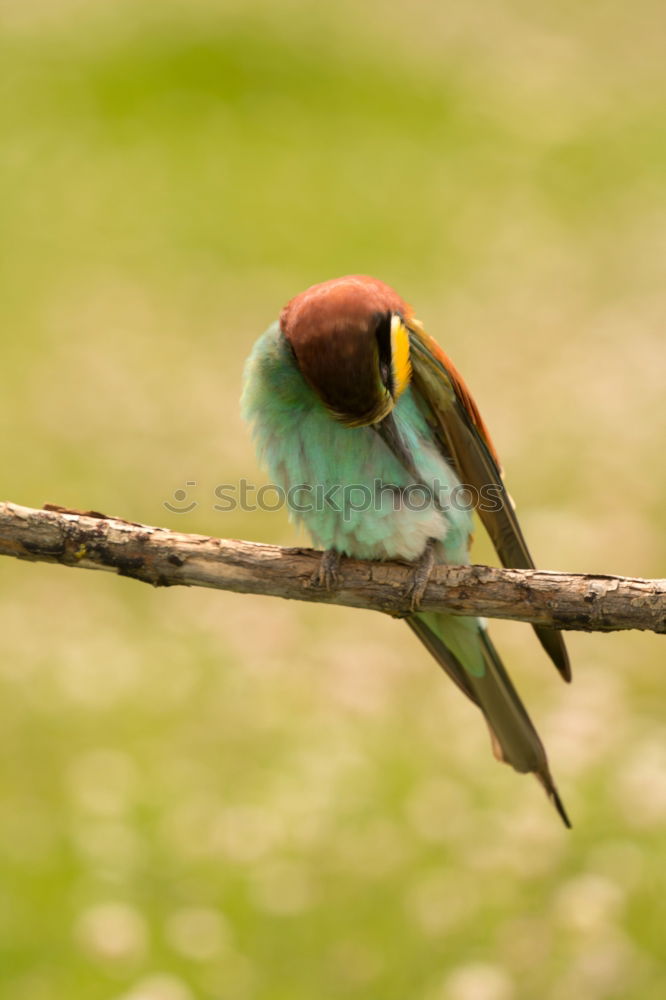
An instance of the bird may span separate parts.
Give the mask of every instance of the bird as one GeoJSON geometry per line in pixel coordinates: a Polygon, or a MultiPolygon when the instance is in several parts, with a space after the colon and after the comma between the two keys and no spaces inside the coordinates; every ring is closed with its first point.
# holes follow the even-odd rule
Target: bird
{"type": "MultiPolygon", "coordinates": [[[[291,299],[255,345],[246,364],[240,408],[251,429],[258,456],[289,502],[291,519],[305,527],[315,545],[324,551],[312,584],[330,589],[336,587],[342,558],[407,561],[413,565],[409,587],[409,611],[404,620],[456,686],[478,707],[487,724],[494,756],[521,773],[534,773],[566,826],[571,825],[552,776],[544,746],[492,642],[484,619],[420,610],[420,603],[434,565],[469,564],[473,529],[471,504],[458,501],[464,489],[477,499],[478,513],[504,567],[534,568],[504,477],[501,464],[477,405],[457,368],[398,293],[376,277],[352,274],[315,284],[291,299]]],[[[560,631],[537,624],[536,636],[564,680],[571,681],[570,661],[560,631]]]]}

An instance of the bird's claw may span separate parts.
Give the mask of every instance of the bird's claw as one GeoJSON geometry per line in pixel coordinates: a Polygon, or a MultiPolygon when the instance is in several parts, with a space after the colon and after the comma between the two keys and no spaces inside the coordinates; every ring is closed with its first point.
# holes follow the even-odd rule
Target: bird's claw
{"type": "Polygon", "coordinates": [[[423,553],[415,563],[412,575],[405,591],[405,597],[409,600],[410,610],[413,613],[418,611],[429,582],[435,563],[435,539],[429,539],[423,553]]]}
{"type": "Polygon", "coordinates": [[[311,586],[320,587],[328,591],[333,589],[338,585],[340,564],[342,558],[341,553],[334,549],[327,549],[322,555],[317,568],[312,574],[310,580],[311,586]]]}

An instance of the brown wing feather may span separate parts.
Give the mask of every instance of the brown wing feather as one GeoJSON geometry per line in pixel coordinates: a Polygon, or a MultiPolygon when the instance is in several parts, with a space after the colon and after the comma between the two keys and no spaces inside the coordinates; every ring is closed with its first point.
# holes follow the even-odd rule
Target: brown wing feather
{"type": "MultiPolygon", "coordinates": [[[[517,518],[512,501],[504,484],[500,462],[478,409],[462,377],[445,353],[417,322],[411,320],[409,324],[413,383],[438,438],[443,452],[451,459],[462,482],[479,490],[492,488],[491,503],[479,503],[478,513],[504,566],[515,568],[535,568],[517,518]]],[[[563,677],[570,681],[571,672],[567,651],[560,633],[547,627],[535,626],[535,631],[542,645],[563,677]]]]}
{"type": "Polygon", "coordinates": [[[469,421],[481,438],[497,469],[498,474],[502,476],[502,466],[486,425],[482,418],[478,408],[464,380],[453,362],[436,341],[424,331],[421,336],[424,343],[446,372],[456,396],[463,408],[469,421]]]}

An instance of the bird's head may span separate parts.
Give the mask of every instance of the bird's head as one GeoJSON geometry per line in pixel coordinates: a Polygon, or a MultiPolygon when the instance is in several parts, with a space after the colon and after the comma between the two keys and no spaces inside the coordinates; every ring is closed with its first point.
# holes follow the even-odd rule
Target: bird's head
{"type": "Polygon", "coordinates": [[[281,312],[280,326],[303,376],[335,418],[349,426],[362,426],[376,423],[388,415],[410,381],[409,333],[406,324],[411,316],[411,309],[392,288],[377,279],[360,275],[352,275],[314,285],[291,300],[281,312]]]}

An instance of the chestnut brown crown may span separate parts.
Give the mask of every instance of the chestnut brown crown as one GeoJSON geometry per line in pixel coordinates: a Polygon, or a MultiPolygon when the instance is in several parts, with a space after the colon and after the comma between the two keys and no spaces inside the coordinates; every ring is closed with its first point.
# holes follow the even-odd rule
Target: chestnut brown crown
{"type": "Polygon", "coordinates": [[[380,420],[390,412],[403,386],[396,370],[396,356],[400,351],[396,344],[396,324],[407,335],[403,323],[411,314],[411,309],[391,287],[377,279],[361,275],[350,275],[312,286],[291,300],[283,309],[280,318],[280,327],[294,354],[299,370],[335,418],[351,426],[371,424],[380,420]]]}

